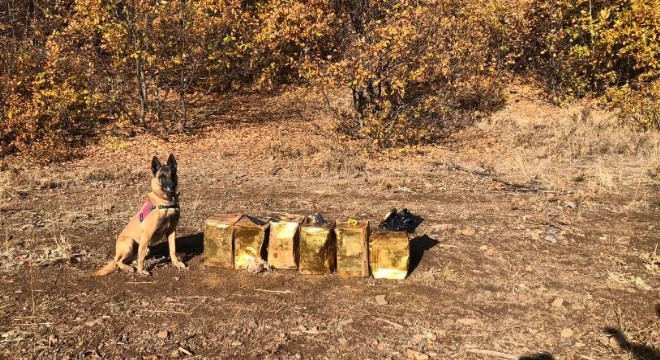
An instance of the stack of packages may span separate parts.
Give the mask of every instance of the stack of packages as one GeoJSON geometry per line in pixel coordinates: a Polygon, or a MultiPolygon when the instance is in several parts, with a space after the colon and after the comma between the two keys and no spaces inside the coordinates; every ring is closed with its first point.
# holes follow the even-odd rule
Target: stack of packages
{"type": "Polygon", "coordinates": [[[266,269],[298,269],[301,274],[323,275],[335,272],[342,277],[367,277],[371,274],[374,278],[395,279],[405,279],[408,273],[410,251],[408,234],[421,222],[421,218],[413,215],[404,209],[400,212],[391,211],[374,231],[370,230],[369,222],[365,220],[348,219],[340,222],[328,221],[319,215],[305,216],[282,213],[274,214],[265,219],[247,215],[233,214],[216,215],[204,220],[204,265],[224,268],[245,269],[256,272],[266,269]]]}

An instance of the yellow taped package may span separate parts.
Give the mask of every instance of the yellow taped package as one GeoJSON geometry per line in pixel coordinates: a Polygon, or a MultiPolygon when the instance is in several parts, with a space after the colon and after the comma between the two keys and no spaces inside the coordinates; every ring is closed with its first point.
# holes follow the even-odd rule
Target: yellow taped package
{"type": "Polygon", "coordinates": [[[334,231],[336,236],[337,246],[337,272],[339,276],[350,277],[369,277],[368,241],[369,233],[369,222],[364,220],[351,220],[344,222],[338,222],[335,227],[334,231]]]}
{"type": "Polygon", "coordinates": [[[405,279],[408,273],[410,252],[408,232],[400,231],[381,230],[379,229],[370,234],[369,245],[369,255],[371,271],[374,278],[381,279],[396,279],[400,280],[405,279]]]}
{"type": "Polygon", "coordinates": [[[241,217],[241,215],[233,214],[218,214],[210,217],[204,221],[204,264],[208,266],[214,266],[224,268],[234,268],[234,225],[241,217]]]}
{"type": "Polygon", "coordinates": [[[303,274],[318,274],[316,275],[330,274],[335,268],[336,251],[335,240],[333,234],[333,222],[325,222],[319,224],[305,223],[301,226],[300,237],[300,256],[299,271],[303,274]]]}
{"type": "Polygon", "coordinates": [[[304,218],[302,215],[284,214],[276,214],[271,216],[269,233],[268,250],[268,264],[277,269],[296,269],[299,250],[299,227],[304,218]]]}
{"type": "Polygon", "coordinates": [[[235,269],[248,269],[248,267],[253,266],[257,263],[264,261],[266,233],[269,225],[268,221],[245,215],[235,224],[234,234],[235,238],[234,243],[234,263],[235,269]]]}

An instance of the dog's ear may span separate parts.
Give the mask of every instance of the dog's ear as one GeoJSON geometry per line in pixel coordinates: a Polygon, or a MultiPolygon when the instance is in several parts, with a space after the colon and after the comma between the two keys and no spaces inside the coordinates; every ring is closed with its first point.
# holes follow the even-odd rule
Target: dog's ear
{"type": "Polygon", "coordinates": [[[170,154],[168,160],[167,164],[168,164],[171,168],[176,169],[177,165],[176,160],[173,154],[170,154]]]}
{"type": "Polygon", "coordinates": [[[152,174],[155,176],[157,172],[160,168],[162,166],[159,160],[155,155],[152,160],[151,167],[152,174]]]}

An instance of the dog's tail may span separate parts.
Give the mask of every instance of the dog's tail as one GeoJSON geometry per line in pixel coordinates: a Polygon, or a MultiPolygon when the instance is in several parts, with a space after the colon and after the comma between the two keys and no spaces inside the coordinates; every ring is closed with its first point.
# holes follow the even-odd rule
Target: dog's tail
{"type": "Polygon", "coordinates": [[[112,272],[117,268],[117,264],[116,260],[111,260],[109,263],[102,268],[91,274],[91,276],[103,276],[108,274],[112,272]]]}

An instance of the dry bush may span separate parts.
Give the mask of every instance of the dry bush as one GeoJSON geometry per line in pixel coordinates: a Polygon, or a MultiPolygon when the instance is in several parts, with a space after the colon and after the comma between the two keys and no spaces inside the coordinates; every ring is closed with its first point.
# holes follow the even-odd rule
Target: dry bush
{"type": "Polygon", "coordinates": [[[365,2],[357,1],[343,1],[338,11],[346,18],[343,25],[349,27],[342,57],[339,61],[319,59],[315,66],[310,66],[308,75],[322,86],[349,84],[353,100],[353,112],[344,115],[340,129],[350,134],[367,137],[377,146],[389,146],[434,141],[447,129],[472,119],[480,112],[487,112],[502,103],[498,73],[500,67],[498,55],[490,49],[490,13],[485,11],[481,2],[459,1],[440,2],[386,1],[365,2]]]}
{"type": "Polygon", "coordinates": [[[69,52],[64,43],[66,37],[59,31],[64,27],[72,9],[68,1],[52,0],[38,7],[30,6],[29,2],[19,1],[9,4],[2,18],[11,20],[3,27],[1,44],[3,56],[0,80],[3,84],[0,97],[3,103],[0,124],[0,154],[15,152],[30,152],[45,160],[62,159],[71,155],[70,146],[84,142],[84,137],[95,124],[95,96],[89,89],[90,77],[94,70],[88,66],[84,57],[69,52]]]}
{"type": "Polygon", "coordinates": [[[592,1],[508,0],[468,1],[356,0],[312,1],[292,0],[180,0],[164,1],[136,0],[46,0],[36,7],[29,0],[15,0],[0,9],[0,155],[19,152],[32,154],[45,161],[65,159],[75,154],[77,146],[95,139],[101,125],[144,129],[166,136],[171,132],[193,130],[209,112],[208,95],[220,91],[247,89],[269,91],[282,84],[314,84],[325,90],[338,88],[351,93],[352,109],[338,112],[343,132],[368,139],[377,147],[433,142],[459,127],[486,116],[503,104],[502,84],[509,71],[532,72],[545,83],[557,102],[594,95],[620,110],[620,119],[643,129],[658,129],[660,59],[660,17],[656,0],[592,1]]]}
{"type": "Polygon", "coordinates": [[[610,89],[607,93],[608,100],[610,107],[620,111],[619,118],[623,123],[631,125],[643,130],[660,130],[660,80],[655,80],[648,85],[636,90],[628,86],[610,89]]]}
{"type": "Polygon", "coordinates": [[[581,0],[575,1],[533,0],[528,8],[529,25],[524,30],[530,40],[524,45],[522,62],[535,71],[553,95],[554,103],[562,103],[572,99],[591,95],[600,96],[607,94],[603,99],[611,101],[612,105],[623,108],[621,120],[646,128],[659,128],[657,119],[658,107],[653,103],[642,99],[658,99],[657,80],[660,73],[660,17],[657,0],[613,0],[601,1],[581,0]],[[654,110],[644,109],[649,103],[654,110]]]}

